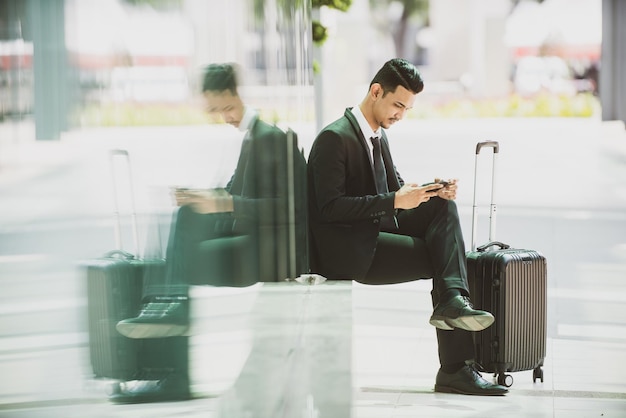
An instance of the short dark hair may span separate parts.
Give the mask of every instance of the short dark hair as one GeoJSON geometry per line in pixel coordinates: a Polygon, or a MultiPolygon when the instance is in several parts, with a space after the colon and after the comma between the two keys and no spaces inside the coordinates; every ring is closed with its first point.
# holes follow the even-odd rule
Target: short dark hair
{"type": "Polygon", "coordinates": [[[205,67],[204,72],[202,88],[202,93],[209,91],[221,92],[227,90],[229,90],[233,95],[237,95],[237,88],[238,82],[236,66],[233,64],[225,63],[227,64],[211,64],[205,67]]]}
{"type": "Polygon", "coordinates": [[[411,63],[404,59],[399,58],[395,58],[386,62],[380,70],[376,74],[370,83],[370,87],[375,83],[381,84],[383,90],[383,95],[389,92],[394,93],[398,85],[416,94],[420,93],[424,89],[424,84],[421,76],[417,68],[411,63]]]}

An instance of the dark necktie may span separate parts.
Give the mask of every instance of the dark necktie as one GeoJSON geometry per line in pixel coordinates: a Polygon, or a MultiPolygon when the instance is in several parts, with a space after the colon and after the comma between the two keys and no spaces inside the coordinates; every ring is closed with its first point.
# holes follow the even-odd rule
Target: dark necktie
{"type": "Polygon", "coordinates": [[[383,161],[381,151],[380,139],[377,137],[370,138],[373,146],[373,164],[375,176],[376,186],[377,192],[380,194],[388,192],[388,187],[387,183],[386,172],[383,161]]]}
{"type": "MultiPolygon", "coordinates": [[[[373,165],[375,177],[377,193],[382,194],[388,192],[387,176],[381,152],[380,137],[372,137],[371,140],[373,147],[373,165]]],[[[397,229],[397,226],[393,214],[381,217],[380,221],[381,223],[381,229],[389,231],[397,229]]]]}

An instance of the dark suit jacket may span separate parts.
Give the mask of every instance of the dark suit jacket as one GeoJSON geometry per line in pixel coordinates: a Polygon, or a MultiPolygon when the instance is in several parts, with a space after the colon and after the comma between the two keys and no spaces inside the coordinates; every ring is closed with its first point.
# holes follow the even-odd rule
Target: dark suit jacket
{"type": "Polygon", "coordinates": [[[233,216],[234,220],[233,231],[239,235],[249,235],[254,243],[259,265],[258,270],[262,281],[282,279],[294,275],[293,268],[299,274],[308,270],[308,261],[306,245],[306,195],[302,196],[305,186],[306,161],[298,148],[297,137],[291,130],[288,135],[280,129],[257,118],[244,140],[235,172],[226,188],[233,196],[234,209],[233,216]],[[292,245],[296,246],[296,267],[287,264],[294,262],[292,245]]]}
{"type": "Polygon", "coordinates": [[[257,225],[285,221],[277,218],[279,211],[280,199],[286,197],[286,134],[278,128],[256,118],[243,141],[236,169],[225,189],[233,195],[234,207],[234,215],[237,220],[235,228],[243,232],[248,232],[257,225]]]}
{"type": "Polygon", "coordinates": [[[393,164],[386,136],[383,130],[381,140],[381,150],[387,174],[389,193],[377,194],[376,189],[373,168],[370,161],[370,150],[356,120],[348,108],[344,116],[329,125],[319,133],[312,147],[308,162],[309,217],[311,237],[311,263],[313,271],[332,279],[356,279],[364,277],[372,261],[380,228],[380,216],[394,214],[394,204],[395,192],[404,184],[393,164]]]}

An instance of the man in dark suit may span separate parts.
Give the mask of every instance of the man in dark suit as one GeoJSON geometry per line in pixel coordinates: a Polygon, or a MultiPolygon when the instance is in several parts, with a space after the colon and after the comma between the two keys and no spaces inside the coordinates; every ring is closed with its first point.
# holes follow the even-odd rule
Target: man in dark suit
{"type": "Polygon", "coordinates": [[[482,395],[500,395],[508,392],[505,387],[484,380],[472,363],[474,352],[471,331],[479,331],[491,325],[495,319],[490,313],[473,309],[469,300],[464,244],[455,202],[457,186],[456,179],[422,186],[404,182],[396,170],[390,153],[385,130],[401,119],[413,105],[416,95],[423,90],[423,82],[416,67],[401,58],[387,61],[374,77],[367,93],[360,105],[346,109],[344,116],[322,129],[314,142],[308,160],[308,183],[311,242],[311,263],[313,271],[331,279],[348,279],[370,284],[395,283],[433,277],[433,313],[429,321],[437,330],[441,368],[437,374],[435,391],[482,395]]]}
{"type": "MultiPolygon", "coordinates": [[[[225,122],[240,130],[244,136],[236,170],[225,188],[208,190],[176,189],[173,195],[179,208],[173,222],[167,251],[165,274],[149,274],[144,281],[144,304],[138,316],[120,321],[115,328],[128,338],[149,339],[184,336],[189,327],[188,285],[248,286],[260,281],[276,281],[294,277],[308,268],[306,249],[306,200],[294,194],[305,188],[306,161],[299,151],[294,132],[287,133],[260,120],[256,111],[244,104],[238,92],[237,74],[232,64],[212,64],[206,68],[203,81],[203,92],[208,112],[220,115],[225,122]],[[299,172],[304,186],[298,187],[299,172]],[[302,244],[292,251],[290,245],[302,244]]],[[[179,360],[169,369],[176,369],[175,384],[169,384],[168,379],[152,378],[133,385],[126,384],[112,397],[114,402],[138,402],[183,399],[189,396],[186,357],[186,345],[181,343],[178,348],[165,347],[162,351],[179,360]]]]}

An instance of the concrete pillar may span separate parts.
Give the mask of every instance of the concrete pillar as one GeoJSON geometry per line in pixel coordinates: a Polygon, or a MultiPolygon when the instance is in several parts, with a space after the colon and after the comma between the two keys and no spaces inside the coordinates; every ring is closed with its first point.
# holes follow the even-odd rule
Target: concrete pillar
{"type": "Polygon", "coordinates": [[[65,45],[65,19],[64,0],[28,0],[28,14],[33,43],[34,111],[36,136],[36,140],[44,140],[59,139],[61,132],[68,128],[68,113],[69,85],[67,55],[65,45]]]}
{"type": "MultiPolygon", "coordinates": [[[[353,2],[348,12],[344,12],[323,8],[319,16],[322,23],[329,29],[329,37],[321,47],[316,47],[316,58],[320,67],[320,72],[315,78],[316,99],[317,103],[316,112],[316,133],[329,123],[343,115],[345,108],[357,105],[365,96],[369,82],[374,74],[369,67],[369,49],[370,45],[368,38],[369,6],[366,1],[353,2]]],[[[393,58],[393,50],[388,57],[380,57],[375,64],[375,71],[382,66],[387,59],[393,58]]]]}
{"type": "Polygon", "coordinates": [[[498,0],[430,0],[430,20],[435,42],[430,51],[431,63],[428,74],[431,78],[424,81],[446,81],[455,82],[462,81],[468,92],[475,97],[495,96],[507,94],[509,90],[508,76],[510,69],[510,60],[504,40],[506,19],[510,8],[509,3],[498,0]]]}
{"type": "Polygon", "coordinates": [[[602,120],[620,120],[626,123],[626,78],[623,74],[626,74],[626,3],[622,0],[603,0],[602,7],[602,51],[599,78],[599,91],[602,108],[602,120]]]}
{"type": "Polygon", "coordinates": [[[470,27],[471,1],[455,0],[433,0],[430,4],[430,20],[434,43],[429,53],[431,58],[429,73],[439,81],[456,81],[465,73],[469,72],[471,59],[471,31],[470,27]]]}

